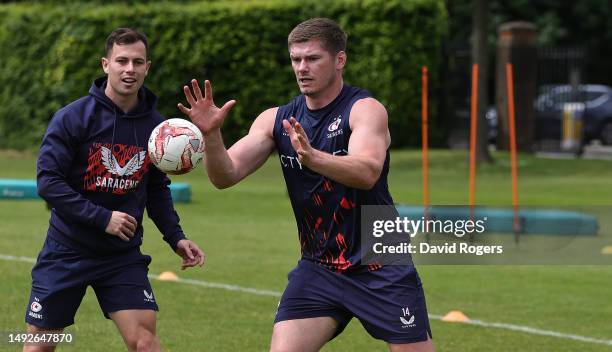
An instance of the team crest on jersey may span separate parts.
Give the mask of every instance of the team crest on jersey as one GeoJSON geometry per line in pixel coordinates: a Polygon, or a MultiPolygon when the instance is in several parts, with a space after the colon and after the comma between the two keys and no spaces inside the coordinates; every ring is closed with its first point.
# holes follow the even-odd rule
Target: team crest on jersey
{"type": "Polygon", "coordinates": [[[339,129],[340,124],[342,120],[342,116],[338,115],[332,122],[328,127],[328,129],[327,130],[331,133],[328,133],[326,137],[329,139],[339,135],[343,133],[343,129],[339,129]]]}
{"type": "Polygon", "coordinates": [[[138,187],[149,167],[150,160],[146,152],[142,147],[119,144],[112,144],[93,143],[89,150],[88,165],[84,181],[84,187],[86,190],[102,192],[111,192],[115,194],[124,194],[138,187]]]}
{"type": "Polygon", "coordinates": [[[329,132],[333,132],[337,130],[339,127],[341,120],[341,115],[338,115],[338,117],[334,119],[334,121],[328,126],[328,130],[329,132]]]}
{"type": "Polygon", "coordinates": [[[39,299],[38,297],[34,297],[34,301],[32,301],[28,315],[29,316],[36,319],[43,319],[43,314],[40,313],[43,308],[43,306],[39,303],[39,299]]]}
{"type": "Polygon", "coordinates": [[[35,301],[33,302],[32,303],[30,308],[33,312],[37,313],[41,311],[42,310],[42,306],[39,302],[35,301]]]}

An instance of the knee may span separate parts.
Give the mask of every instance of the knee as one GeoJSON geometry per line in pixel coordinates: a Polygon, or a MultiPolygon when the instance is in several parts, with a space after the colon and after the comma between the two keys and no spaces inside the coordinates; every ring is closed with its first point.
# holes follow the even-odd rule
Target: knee
{"type": "Polygon", "coordinates": [[[138,334],[128,341],[128,346],[130,351],[141,352],[152,352],[159,351],[159,344],[156,335],[148,331],[145,331],[138,334]]]}
{"type": "MultiPolygon", "coordinates": [[[[25,352],[51,352],[55,351],[55,346],[47,346],[32,344],[24,344],[22,351],[25,352]]],[[[27,324],[27,332],[30,333],[61,333],[64,329],[50,330],[44,328],[40,328],[31,324],[27,324]]]]}
{"type": "Polygon", "coordinates": [[[155,335],[149,334],[138,339],[136,351],[139,352],[149,352],[156,351],[156,344],[157,340],[155,335]]]}

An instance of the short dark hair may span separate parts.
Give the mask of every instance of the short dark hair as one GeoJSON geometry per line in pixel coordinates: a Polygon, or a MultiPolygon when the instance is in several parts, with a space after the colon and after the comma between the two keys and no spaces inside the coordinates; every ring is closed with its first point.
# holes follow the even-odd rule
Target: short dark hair
{"type": "Polygon", "coordinates": [[[334,55],[341,51],[346,51],[347,35],[336,22],[328,18],[312,18],[297,25],[290,33],[288,37],[288,46],[290,47],[295,43],[302,43],[313,39],[317,39],[321,41],[324,48],[329,52],[334,55]]]}
{"type": "Polygon", "coordinates": [[[110,56],[114,44],[121,45],[128,44],[132,44],[137,42],[142,41],[145,46],[146,52],[146,57],[149,58],[149,50],[147,37],[142,33],[134,29],[130,28],[117,28],[111,32],[106,41],[105,52],[106,56],[110,56]]]}

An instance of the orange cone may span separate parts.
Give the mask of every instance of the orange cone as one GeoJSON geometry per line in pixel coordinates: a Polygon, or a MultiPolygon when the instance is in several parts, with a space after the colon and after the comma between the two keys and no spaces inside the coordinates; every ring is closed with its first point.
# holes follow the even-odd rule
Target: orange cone
{"type": "Polygon", "coordinates": [[[455,310],[448,312],[441,320],[445,322],[464,322],[469,321],[469,319],[465,314],[460,311],[456,310],[455,310]]]}
{"type": "Polygon", "coordinates": [[[159,274],[159,275],[157,279],[161,281],[176,281],[178,280],[178,276],[174,273],[170,271],[166,271],[159,274]]]}

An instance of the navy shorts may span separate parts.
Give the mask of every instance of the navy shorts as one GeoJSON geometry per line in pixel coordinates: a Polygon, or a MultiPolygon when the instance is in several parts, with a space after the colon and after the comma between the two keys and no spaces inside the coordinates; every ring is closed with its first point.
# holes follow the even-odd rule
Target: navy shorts
{"type": "Polygon", "coordinates": [[[152,261],[150,257],[136,250],[106,258],[93,258],[84,256],[49,237],[48,236],[32,270],[32,290],[26,311],[25,322],[39,327],[50,329],[64,328],[74,323],[74,317],[88,286],[92,286],[104,315],[108,318],[108,313],[129,309],[137,309],[158,310],[148,278],[148,264],[152,261]]]}
{"type": "Polygon", "coordinates": [[[394,344],[412,343],[426,341],[431,334],[423,289],[418,275],[413,266],[385,266],[377,271],[347,274],[335,273],[310,261],[300,260],[297,266],[288,275],[288,285],[281,298],[276,315],[275,322],[290,320],[328,316],[334,318],[338,323],[338,328],[334,337],[341,333],[353,317],[358,318],[366,330],[372,337],[394,344]]]}

